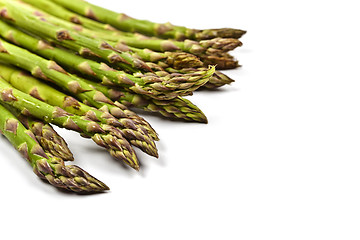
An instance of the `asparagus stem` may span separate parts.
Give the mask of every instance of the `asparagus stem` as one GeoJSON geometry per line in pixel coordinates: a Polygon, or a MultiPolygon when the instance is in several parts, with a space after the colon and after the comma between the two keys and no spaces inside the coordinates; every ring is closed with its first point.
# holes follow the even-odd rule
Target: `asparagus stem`
{"type": "Polygon", "coordinates": [[[23,0],[23,2],[25,2],[34,6],[58,18],[86,27],[86,28],[98,31],[102,31],[106,32],[110,30],[111,31],[119,31],[110,25],[98,22],[83,16],[79,14],[75,13],[52,1],[44,0],[23,0]]]}
{"type": "Polygon", "coordinates": [[[127,106],[139,108],[150,112],[157,113],[161,115],[166,118],[177,120],[183,120],[193,122],[207,123],[208,121],[204,113],[195,105],[189,100],[182,97],[178,97],[170,100],[159,100],[147,98],[144,96],[133,94],[126,91],[123,96],[117,101],[119,101],[127,106]]]}
{"type": "Polygon", "coordinates": [[[65,165],[62,159],[53,156],[45,153],[43,149],[35,139],[30,131],[26,129],[12,113],[0,104],[0,131],[22,155],[26,159],[28,160],[34,171],[39,177],[46,180],[51,184],[56,187],[76,192],[84,192],[88,193],[97,192],[101,192],[109,189],[105,184],[98,180],[82,169],[74,165],[65,165]]]}
{"type": "Polygon", "coordinates": [[[30,115],[40,119],[46,122],[50,122],[58,126],[79,132],[82,136],[89,137],[98,145],[107,149],[113,157],[124,162],[138,171],[139,167],[137,158],[134,151],[131,147],[127,140],[123,138],[121,133],[117,131],[112,126],[104,124],[99,125],[95,122],[79,116],[73,115],[58,107],[54,107],[13,88],[10,84],[7,83],[4,79],[0,78],[0,102],[10,105],[26,115],[30,115]]]}
{"type": "Polygon", "coordinates": [[[148,63],[156,64],[161,66],[161,68],[172,67],[176,69],[179,69],[191,67],[201,67],[205,64],[196,56],[192,54],[183,52],[156,52],[149,49],[142,49],[133,47],[129,47],[123,44],[117,44],[113,46],[119,50],[128,48],[129,53],[143,61],[152,69],[154,70],[152,65],[148,63]]]}
{"type": "Polygon", "coordinates": [[[235,58],[227,53],[223,53],[219,55],[201,55],[199,56],[205,65],[216,65],[217,69],[222,70],[233,69],[239,67],[238,61],[234,59],[235,58]]]}
{"type": "Polygon", "coordinates": [[[246,31],[228,28],[199,30],[186,28],[181,26],[176,26],[169,23],[161,24],[145,20],[141,20],[130,17],[123,13],[117,13],[113,11],[96,6],[85,1],[77,0],[52,0],[56,3],[72,11],[92,19],[109,24],[123,31],[132,32],[139,32],[151,36],[155,36],[167,39],[170,38],[181,40],[186,39],[200,40],[221,37],[240,38],[246,31]]]}
{"type": "Polygon", "coordinates": [[[68,147],[67,143],[65,141],[54,129],[51,125],[44,122],[25,115],[20,115],[19,120],[24,124],[22,125],[28,126],[29,129],[34,135],[46,153],[48,153],[65,161],[74,161],[73,155],[68,147]]]}
{"type": "Polygon", "coordinates": [[[27,116],[23,114],[18,110],[9,106],[10,105],[3,105],[15,116],[16,116],[19,121],[28,129],[29,129],[40,145],[43,148],[44,152],[53,156],[61,159],[64,161],[73,161],[74,159],[72,154],[67,144],[63,138],[53,129],[51,125],[40,120],[34,118],[30,116],[27,116]]]}
{"type": "Polygon", "coordinates": [[[207,123],[207,119],[204,113],[195,105],[190,101],[184,98],[180,97],[175,98],[168,100],[158,100],[154,99],[141,95],[122,90],[114,89],[107,86],[102,85],[98,83],[92,83],[88,80],[83,80],[86,81],[99,91],[101,91],[105,95],[115,101],[118,101],[123,104],[129,107],[133,107],[141,109],[150,112],[157,113],[161,115],[166,118],[174,119],[178,119],[187,121],[196,122],[207,123]]]}
{"type": "MultiPolygon", "coordinates": [[[[219,71],[215,71],[215,72],[206,84],[202,86],[202,88],[213,89],[221,87],[228,84],[230,84],[235,81],[229,77],[225,74],[219,71]]],[[[166,71],[172,73],[189,73],[203,69],[201,68],[184,68],[180,69],[166,68],[166,71]]]]}

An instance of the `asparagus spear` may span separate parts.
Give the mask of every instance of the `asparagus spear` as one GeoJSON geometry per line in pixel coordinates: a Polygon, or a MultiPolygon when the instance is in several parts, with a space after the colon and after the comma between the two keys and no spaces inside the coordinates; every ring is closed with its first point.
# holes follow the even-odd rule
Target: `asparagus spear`
{"type": "Polygon", "coordinates": [[[73,115],[58,107],[54,107],[13,88],[12,86],[7,83],[4,79],[0,78],[0,103],[7,104],[17,109],[26,115],[30,115],[40,119],[46,122],[50,122],[60,127],[62,127],[79,132],[82,136],[91,138],[98,145],[107,149],[113,157],[122,161],[137,170],[139,169],[138,161],[134,151],[131,147],[127,140],[123,138],[121,133],[117,131],[114,127],[104,124],[100,125],[93,121],[82,118],[76,115],[73,115]]]}
{"type": "Polygon", "coordinates": [[[0,131],[22,155],[26,159],[28,160],[34,171],[39,177],[46,180],[51,184],[56,187],[76,192],[85,192],[89,193],[94,192],[101,192],[109,189],[105,184],[93,177],[88,173],[77,166],[71,165],[66,166],[62,160],[49,154],[46,154],[37,141],[32,136],[31,132],[24,127],[12,113],[0,104],[0,131]]]}
{"type": "Polygon", "coordinates": [[[30,131],[33,137],[37,140],[44,151],[46,153],[61,159],[64,161],[73,161],[74,159],[72,154],[67,144],[63,138],[56,132],[50,124],[44,122],[34,118],[30,116],[27,116],[23,114],[18,110],[9,106],[10,105],[4,105],[26,128],[30,131]]]}
{"type": "Polygon", "coordinates": [[[65,141],[54,129],[51,125],[44,122],[25,115],[22,115],[17,118],[22,122],[22,124],[25,126],[33,133],[39,143],[46,153],[50,154],[65,161],[73,161],[74,159],[72,154],[65,141]]]}
{"type": "Polygon", "coordinates": [[[162,68],[167,67],[172,67],[176,69],[179,69],[191,67],[201,67],[205,64],[196,56],[192,54],[183,52],[156,52],[149,49],[143,49],[131,47],[125,45],[120,43],[114,45],[115,49],[123,50],[127,51],[135,57],[145,62],[150,68],[154,70],[150,63],[154,63],[161,66],[162,68]]]}
{"type": "Polygon", "coordinates": [[[161,100],[151,99],[144,96],[133,94],[126,91],[123,96],[117,100],[119,101],[127,106],[139,108],[143,110],[160,114],[166,118],[175,119],[179,119],[187,121],[194,122],[207,123],[208,121],[204,113],[195,105],[189,100],[181,97],[179,97],[169,100],[161,100]]]}
{"type": "Polygon", "coordinates": [[[21,114],[18,118],[24,126],[28,128],[32,132],[43,149],[46,153],[50,154],[55,157],[62,159],[64,161],[72,161],[74,160],[73,156],[64,139],[55,131],[51,125],[39,120],[33,118],[29,116],[26,116],[21,114]]]}
{"type": "MultiPolygon", "coordinates": [[[[105,39],[114,46],[114,43],[117,39],[119,43],[124,43],[130,46],[138,48],[147,48],[152,50],[161,52],[168,51],[179,51],[179,50],[200,56],[201,54],[210,55],[218,54],[230,51],[242,45],[242,44],[239,40],[230,38],[217,38],[206,40],[196,41],[187,39],[183,41],[167,40],[160,39],[152,37],[146,37],[140,34],[121,34],[121,33],[111,36],[104,33],[100,33],[94,36],[99,36],[100,38],[105,39]]],[[[84,36],[86,33],[84,30],[83,32],[84,36]]]]}
{"type": "Polygon", "coordinates": [[[119,129],[124,137],[133,145],[140,148],[142,150],[152,156],[158,157],[158,153],[153,138],[146,133],[134,122],[126,118],[118,120],[110,114],[88,106],[67,95],[36,79],[30,76],[24,72],[11,66],[2,64],[0,62],[0,75],[15,88],[51,105],[59,107],[70,113],[86,117],[93,121],[108,125],[111,125],[119,129]]]}
{"type": "Polygon", "coordinates": [[[101,91],[105,95],[115,101],[118,101],[125,105],[129,107],[133,107],[141,109],[147,111],[161,114],[164,117],[172,119],[178,119],[195,122],[207,123],[207,119],[204,113],[195,105],[190,101],[184,98],[180,97],[175,98],[168,100],[158,100],[147,97],[142,95],[136,94],[126,91],[112,88],[84,79],[86,81],[99,91],[101,91]]]}
{"type": "MultiPolygon", "coordinates": [[[[137,52],[137,49],[148,49],[159,52],[179,51],[183,51],[199,57],[199,58],[204,66],[216,65],[217,69],[221,70],[232,69],[239,67],[238,61],[233,58],[228,52],[229,51],[241,45],[241,43],[232,42],[232,39],[213,39],[197,43],[191,40],[186,40],[180,43],[168,40],[162,40],[150,38],[145,37],[138,34],[134,34],[130,36],[122,36],[117,38],[121,39],[118,42],[107,40],[108,43],[112,45],[116,49],[122,49],[121,47],[125,44],[129,46],[132,51],[137,52]],[[213,47],[207,47],[209,46],[215,46],[213,47]]],[[[187,67],[191,64],[188,64],[183,67],[187,67]]],[[[148,59],[144,58],[145,62],[148,59]]],[[[146,64],[151,67],[148,63],[146,64]]],[[[137,55],[141,56],[140,54],[137,55]]]]}
{"type": "Polygon", "coordinates": [[[163,38],[171,38],[180,40],[187,39],[199,40],[219,37],[234,38],[240,38],[246,31],[231,28],[213,29],[200,30],[196,29],[190,29],[185,27],[173,25],[169,23],[161,24],[145,20],[141,20],[130,17],[125,14],[116,12],[96,6],[85,1],[77,0],[52,0],[56,3],[72,11],[92,19],[109,24],[123,31],[132,32],[139,32],[151,36],[157,36],[163,38]]]}
{"type": "MultiPolygon", "coordinates": [[[[213,89],[218,88],[231,83],[235,81],[225,74],[219,71],[215,71],[214,73],[206,84],[202,86],[202,88],[213,89]]],[[[167,73],[168,72],[175,73],[189,73],[203,69],[204,68],[184,68],[180,69],[166,68],[167,73]]]]}
{"type": "Polygon", "coordinates": [[[238,61],[234,59],[234,57],[227,53],[221,53],[223,54],[215,55],[201,55],[199,56],[205,65],[216,65],[218,70],[219,69],[224,70],[229,69],[233,69],[239,67],[238,61]]]}
{"type": "Polygon", "coordinates": [[[104,40],[117,49],[116,44],[124,44],[141,49],[148,48],[159,52],[179,50],[196,55],[203,54],[209,55],[220,54],[234,49],[242,44],[238,39],[228,38],[215,38],[207,40],[196,41],[187,39],[183,41],[169,40],[170,39],[165,40],[153,37],[147,37],[141,34],[124,33],[119,31],[113,32],[108,32],[91,30],[63,20],[50,15],[48,15],[35,9],[31,9],[33,13],[40,15],[41,19],[62,27],[68,29],[72,29],[85,36],[92,38],[98,38],[104,40]]]}

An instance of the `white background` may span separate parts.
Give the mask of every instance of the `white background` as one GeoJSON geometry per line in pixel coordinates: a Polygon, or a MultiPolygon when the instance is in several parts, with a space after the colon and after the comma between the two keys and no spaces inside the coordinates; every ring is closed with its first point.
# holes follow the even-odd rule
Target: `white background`
{"type": "Polygon", "coordinates": [[[28,165],[4,138],[0,139],[1,160],[0,239],[16,239],[34,237],[45,239],[155,239],[159,240],[196,239],[262,239],[360,239],[360,233],[360,113],[360,76],[359,71],[360,45],[358,1],[280,1],[237,1],[233,0],[211,1],[108,1],[92,0],[92,2],[135,17],[199,28],[230,27],[247,29],[248,33],[242,39],[244,46],[233,53],[244,67],[225,73],[236,79],[235,83],[218,91],[202,91],[189,98],[205,112],[209,120],[209,125],[169,121],[150,115],[144,115],[160,135],[161,140],[158,144],[160,159],[155,159],[138,152],[143,168],[139,173],[123,167],[90,141],[66,130],[58,130],[68,142],[76,158],[75,163],[106,183],[112,189],[107,193],[87,196],[63,193],[39,180],[28,165]]]}

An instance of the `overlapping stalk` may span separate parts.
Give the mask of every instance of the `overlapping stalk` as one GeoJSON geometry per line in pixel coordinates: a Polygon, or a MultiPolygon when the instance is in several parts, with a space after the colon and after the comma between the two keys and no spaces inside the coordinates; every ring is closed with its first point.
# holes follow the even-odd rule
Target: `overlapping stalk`
{"type": "Polygon", "coordinates": [[[45,122],[23,114],[17,109],[13,108],[8,105],[3,105],[30,131],[33,138],[35,138],[43,149],[45,153],[49,154],[53,156],[61,159],[64,161],[73,161],[74,159],[73,155],[64,139],[55,131],[51,125],[45,122]]]}
{"type": "Polygon", "coordinates": [[[109,189],[105,184],[98,180],[82,169],[74,165],[65,165],[62,159],[56,157],[46,153],[33,136],[32,132],[24,127],[21,123],[10,111],[0,104],[0,131],[31,165],[35,173],[41,178],[46,180],[51,184],[56,187],[76,192],[85,192],[89,193],[96,192],[101,192],[109,189]]]}
{"type": "MultiPolygon", "coordinates": [[[[218,71],[215,71],[214,73],[206,84],[202,86],[202,88],[213,89],[219,88],[225,85],[230,84],[235,81],[222,72],[218,71]]],[[[166,71],[170,73],[177,73],[186,74],[194,72],[201,70],[206,70],[203,68],[186,68],[178,69],[170,68],[166,68],[166,71]]]]}
{"type": "Polygon", "coordinates": [[[150,98],[146,96],[136,94],[126,91],[113,88],[97,83],[92,82],[88,80],[84,79],[87,83],[97,90],[101,92],[112,100],[117,101],[127,106],[141,109],[150,112],[157,113],[161,115],[166,118],[173,119],[189,121],[194,122],[207,123],[208,121],[204,113],[195,105],[189,100],[182,97],[179,97],[168,100],[159,100],[150,98]]]}
{"type": "Polygon", "coordinates": [[[55,157],[62,159],[64,161],[73,161],[74,159],[73,155],[64,139],[58,134],[50,124],[44,122],[39,120],[32,117],[21,114],[21,115],[17,116],[21,123],[31,131],[45,152],[46,153],[50,154],[55,157]]]}

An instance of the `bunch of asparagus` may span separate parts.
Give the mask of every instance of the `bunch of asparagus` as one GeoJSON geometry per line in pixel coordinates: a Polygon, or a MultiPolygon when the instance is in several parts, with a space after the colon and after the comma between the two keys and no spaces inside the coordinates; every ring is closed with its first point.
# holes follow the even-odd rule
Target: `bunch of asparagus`
{"type": "Polygon", "coordinates": [[[97,145],[106,149],[113,157],[139,171],[139,161],[132,147],[137,147],[151,156],[159,157],[155,142],[159,140],[158,135],[148,122],[129,108],[136,108],[159,114],[166,118],[207,123],[207,118],[199,108],[183,96],[190,95],[199,88],[218,88],[234,81],[219,70],[235,68],[240,65],[228,52],[243,44],[238,40],[246,31],[227,28],[201,30],[140,20],[102,8],[81,0],[0,0],[0,131],[29,162],[37,175],[57,187],[76,192],[100,192],[109,189],[106,185],[75,165],[65,165],[64,161],[73,161],[73,156],[64,139],[52,128],[51,124],[78,132],[83,137],[92,139],[97,145]]]}

